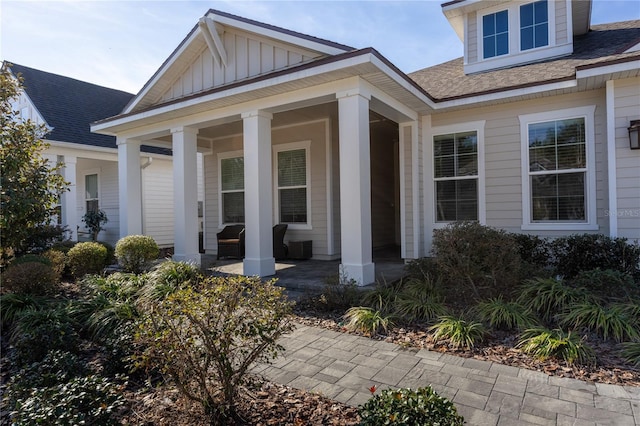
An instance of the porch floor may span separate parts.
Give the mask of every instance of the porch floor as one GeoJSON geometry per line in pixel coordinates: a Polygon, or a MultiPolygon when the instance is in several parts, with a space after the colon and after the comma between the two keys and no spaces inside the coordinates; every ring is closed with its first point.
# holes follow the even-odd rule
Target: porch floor
{"type": "MultiPolygon", "coordinates": [[[[311,260],[282,260],[276,262],[276,275],[269,277],[264,277],[265,279],[278,278],[278,285],[285,287],[290,297],[296,299],[305,294],[319,293],[325,285],[327,278],[338,275],[340,260],[331,261],[311,260]]],[[[382,255],[378,257],[374,256],[373,261],[375,263],[376,283],[396,281],[405,275],[404,261],[398,258],[382,255]]],[[[242,259],[226,259],[216,260],[216,255],[201,254],[202,268],[216,276],[242,275],[243,269],[242,259]]]]}

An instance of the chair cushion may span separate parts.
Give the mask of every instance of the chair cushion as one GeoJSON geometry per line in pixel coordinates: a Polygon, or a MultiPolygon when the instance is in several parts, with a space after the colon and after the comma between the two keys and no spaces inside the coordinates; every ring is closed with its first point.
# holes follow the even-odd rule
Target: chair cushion
{"type": "Polygon", "coordinates": [[[240,241],[240,239],[235,238],[237,239],[222,239],[218,240],[218,243],[221,244],[238,244],[240,241]]]}

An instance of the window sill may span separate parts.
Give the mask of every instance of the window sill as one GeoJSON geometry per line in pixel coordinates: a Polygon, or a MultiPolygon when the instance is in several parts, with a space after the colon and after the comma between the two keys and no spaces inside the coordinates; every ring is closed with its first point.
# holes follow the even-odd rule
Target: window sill
{"type": "Polygon", "coordinates": [[[524,224],[521,226],[521,230],[528,231],[598,231],[600,226],[596,224],[582,223],[536,223],[534,224],[524,224]]]}

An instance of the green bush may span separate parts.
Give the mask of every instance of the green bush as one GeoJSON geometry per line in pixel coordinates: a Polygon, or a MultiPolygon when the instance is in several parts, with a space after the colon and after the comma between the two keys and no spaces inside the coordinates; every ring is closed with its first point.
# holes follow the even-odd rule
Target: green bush
{"type": "Polygon", "coordinates": [[[11,262],[12,267],[13,266],[25,263],[31,263],[36,262],[44,264],[51,267],[51,260],[46,257],[41,255],[33,254],[26,254],[16,258],[11,262]]]}
{"type": "Polygon", "coordinates": [[[386,333],[389,327],[393,325],[393,322],[389,316],[385,316],[381,311],[368,307],[353,307],[348,309],[344,316],[347,321],[345,325],[346,328],[351,331],[358,331],[371,336],[382,332],[386,333]]]}
{"type": "Polygon", "coordinates": [[[579,272],[572,282],[576,287],[583,287],[597,295],[597,296],[610,301],[616,299],[639,296],[640,290],[640,283],[635,283],[632,276],[627,273],[611,269],[606,270],[596,269],[585,271],[579,272]]]}
{"type": "Polygon", "coordinates": [[[365,404],[358,407],[358,412],[361,418],[360,425],[365,426],[394,425],[417,426],[431,425],[450,426],[464,425],[464,418],[458,414],[454,404],[445,398],[438,395],[431,387],[427,386],[416,390],[405,388],[395,390],[387,389],[369,399],[365,404]]]}
{"type": "Polygon", "coordinates": [[[104,229],[103,225],[107,223],[108,219],[106,214],[104,211],[97,209],[99,210],[92,210],[85,213],[82,218],[82,222],[85,223],[85,227],[89,230],[92,236],[92,241],[97,241],[98,233],[104,229]]]}
{"type": "Polygon", "coordinates": [[[433,251],[438,269],[442,276],[447,277],[457,287],[456,297],[468,302],[482,298],[495,297],[502,294],[506,295],[510,293],[519,279],[521,261],[515,240],[506,232],[482,225],[475,222],[458,222],[441,229],[434,230],[433,251]]]}
{"type": "Polygon", "coordinates": [[[444,340],[448,340],[453,348],[473,349],[476,343],[480,342],[484,338],[485,330],[481,323],[469,320],[462,317],[448,316],[442,316],[436,324],[430,327],[428,330],[434,332],[432,337],[434,341],[444,340]]]}
{"type": "Polygon", "coordinates": [[[94,242],[83,242],[77,244],[68,251],[68,263],[72,273],[75,277],[80,278],[87,274],[100,273],[106,265],[107,249],[101,244],[94,242]]]}
{"type": "Polygon", "coordinates": [[[405,269],[407,273],[410,278],[421,279],[429,279],[432,277],[437,277],[438,273],[437,264],[434,258],[430,257],[422,257],[424,258],[415,259],[410,261],[405,265],[405,269]]]}
{"type": "Polygon", "coordinates": [[[566,278],[573,278],[581,272],[595,269],[614,270],[635,276],[639,273],[640,259],[640,245],[629,243],[626,238],[613,238],[600,234],[577,234],[556,239],[553,243],[553,255],[558,273],[566,278]]]}
{"type": "Polygon", "coordinates": [[[75,329],[75,325],[68,313],[65,306],[55,306],[37,310],[27,309],[17,315],[9,341],[14,345],[16,362],[20,365],[41,361],[50,350],[59,350],[75,352],[79,341],[79,337],[75,329]]]}
{"type": "Polygon", "coordinates": [[[343,310],[359,304],[362,298],[362,294],[355,280],[350,280],[342,273],[330,276],[325,279],[325,284],[319,297],[318,296],[316,307],[323,310],[328,311],[343,310]]]}
{"type": "Polygon", "coordinates": [[[114,414],[119,407],[123,406],[126,401],[122,394],[122,385],[113,383],[107,379],[94,375],[73,377],[68,382],[59,384],[49,387],[33,388],[31,394],[25,398],[19,398],[15,403],[15,409],[11,413],[12,424],[18,424],[81,425],[85,424],[114,425],[120,424],[114,414]]]}
{"type": "Polygon", "coordinates": [[[58,282],[56,274],[50,265],[40,262],[26,262],[10,266],[2,275],[2,287],[8,291],[17,293],[37,295],[46,295],[56,292],[58,282]]]}
{"type": "Polygon", "coordinates": [[[552,321],[553,317],[559,314],[569,307],[570,305],[587,301],[597,302],[597,298],[585,289],[572,287],[567,284],[562,280],[553,278],[535,278],[537,279],[527,280],[519,287],[520,293],[518,300],[519,303],[537,313],[540,317],[546,321],[552,321]]]}
{"type": "Polygon", "coordinates": [[[163,374],[171,377],[181,393],[191,400],[200,402],[213,423],[217,424],[229,422],[234,416],[239,387],[246,382],[249,367],[256,362],[268,361],[284,349],[276,343],[279,336],[292,330],[290,319],[292,304],[288,302],[283,288],[276,287],[273,281],[263,282],[257,277],[238,277],[211,277],[206,279],[199,291],[189,288],[176,291],[147,314],[136,334],[136,342],[144,348],[137,360],[141,365],[159,369],[163,374]]]}
{"type": "Polygon", "coordinates": [[[7,327],[11,327],[20,314],[27,310],[38,310],[46,308],[49,304],[49,299],[40,296],[36,296],[25,293],[7,293],[0,296],[0,318],[3,330],[7,327]]]}
{"type": "Polygon", "coordinates": [[[149,305],[153,306],[156,302],[164,299],[171,294],[180,289],[188,287],[198,287],[203,277],[198,266],[192,263],[186,262],[180,262],[168,260],[159,264],[146,274],[144,278],[145,283],[140,292],[140,302],[144,305],[149,305]]]}
{"type": "Polygon", "coordinates": [[[510,234],[515,241],[522,261],[534,266],[541,268],[545,268],[551,265],[552,260],[551,259],[552,253],[550,240],[535,235],[518,233],[510,234]]]}
{"type": "Polygon", "coordinates": [[[604,307],[595,303],[584,302],[572,305],[561,317],[560,325],[578,328],[583,327],[596,332],[605,339],[611,337],[619,342],[626,340],[635,340],[640,339],[640,308],[637,304],[629,303],[612,304],[604,307]]]}
{"type": "Polygon", "coordinates": [[[119,264],[126,272],[139,273],[143,272],[148,263],[157,258],[159,253],[159,249],[156,242],[152,237],[141,235],[131,235],[121,239],[116,243],[115,254],[119,264]]]}
{"type": "Polygon", "coordinates": [[[431,275],[426,274],[423,279],[410,279],[404,286],[395,300],[394,311],[402,318],[409,321],[429,321],[433,319],[447,314],[447,309],[444,303],[444,298],[439,294],[437,289],[440,287],[440,281],[434,281],[431,275]]]}
{"type": "Polygon", "coordinates": [[[66,263],[66,256],[64,252],[57,250],[51,249],[44,252],[42,256],[49,260],[50,264],[58,282],[61,279],[65,271],[66,263]]]}
{"type": "Polygon", "coordinates": [[[577,361],[584,364],[592,362],[595,359],[593,350],[575,334],[569,331],[568,333],[560,329],[551,330],[543,328],[527,329],[522,335],[516,347],[522,349],[523,352],[534,356],[542,360],[552,357],[556,357],[562,359],[571,364],[577,361]]]}
{"type": "Polygon", "coordinates": [[[531,310],[516,302],[505,301],[502,297],[497,297],[481,302],[476,306],[475,310],[481,320],[489,324],[489,326],[505,330],[510,330],[517,329],[522,330],[533,327],[537,321],[531,310]]]}
{"type": "Polygon", "coordinates": [[[100,244],[105,247],[107,251],[107,255],[105,261],[105,265],[110,265],[115,263],[116,262],[115,251],[115,247],[109,243],[104,241],[96,241],[100,244]]]}
{"type": "Polygon", "coordinates": [[[621,354],[626,361],[630,363],[636,367],[640,367],[640,342],[626,342],[622,344],[622,349],[621,354]]]}

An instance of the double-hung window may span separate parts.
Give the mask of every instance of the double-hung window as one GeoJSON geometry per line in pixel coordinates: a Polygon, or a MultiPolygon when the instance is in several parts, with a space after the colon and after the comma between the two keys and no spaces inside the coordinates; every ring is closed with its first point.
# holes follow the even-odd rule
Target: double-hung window
{"type": "Polygon", "coordinates": [[[93,212],[97,212],[99,209],[99,199],[98,178],[98,174],[86,174],[85,177],[85,197],[86,213],[93,212]]]}
{"type": "Polygon", "coordinates": [[[520,50],[522,51],[549,45],[549,26],[548,5],[547,0],[544,0],[520,6],[520,50]]]}
{"type": "Polygon", "coordinates": [[[560,111],[526,115],[520,117],[523,142],[523,210],[524,218],[523,229],[592,229],[595,224],[595,181],[593,152],[594,140],[593,117],[594,107],[583,107],[560,111]]]}
{"type": "Polygon", "coordinates": [[[274,146],[276,169],[276,186],[278,217],[278,222],[293,225],[310,225],[309,156],[309,142],[278,145],[274,146]]]}
{"type": "Polygon", "coordinates": [[[239,224],[244,223],[245,219],[244,210],[244,159],[241,153],[230,153],[225,155],[221,154],[219,157],[219,163],[220,199],[222,224],[239,224]]]}
{"type": "Polygon", "coordinates": [[[479,169],[478,131],[468,131],[466,132],[452,133],[435,135],[433,139],[433,152],[434,164],[435,204],[436,208],[435,217],[436,222],[444,222],[466,220],[479,220],[479,169]]]}
{"type": "Polygon", "coordinates": [[[482,16],[482,24],[483,58],[486,59],[498,56],[509,54],[509,19],[507,10],[497,12],[482,16]]]}

